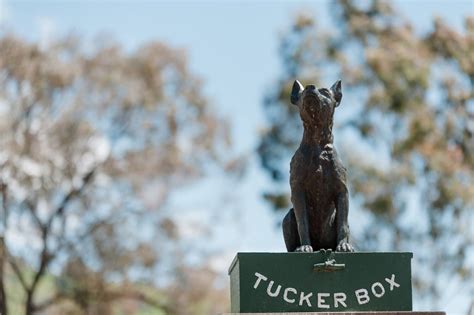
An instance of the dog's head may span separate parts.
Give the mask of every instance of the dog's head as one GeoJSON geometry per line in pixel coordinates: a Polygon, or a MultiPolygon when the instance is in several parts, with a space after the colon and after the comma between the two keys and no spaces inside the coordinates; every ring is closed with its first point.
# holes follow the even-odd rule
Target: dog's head
{"type": "Polygon", "coordinates": [[[291,94],[291,103],[299,107],[301,119],[307,124],[315,126],[332,126],[334,110],[340,103],[342,98],[341,85],[341,79],[335,82],[330,89],[324,88],[318,88],[314,85],[308,85],[304,88],[298,80],[295,80],[291,94]]]}

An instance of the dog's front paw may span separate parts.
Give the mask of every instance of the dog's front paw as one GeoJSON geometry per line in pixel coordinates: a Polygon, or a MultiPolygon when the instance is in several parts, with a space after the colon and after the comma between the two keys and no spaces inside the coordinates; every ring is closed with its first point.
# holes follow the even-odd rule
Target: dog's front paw
{"type": "Polygon", "coordinates": [[[313,250],[312,246],[308,245],[304,245],[299,247],[296,249],[296,252],[313,252],[313,250]]]}
{"type": "Polygon", "coordinates": [[[338,247],[337,245],[336,251],[341,252],[354,252],[354,248],[345,240],[344,240],[340,242],[339,241],[338,247]]]}

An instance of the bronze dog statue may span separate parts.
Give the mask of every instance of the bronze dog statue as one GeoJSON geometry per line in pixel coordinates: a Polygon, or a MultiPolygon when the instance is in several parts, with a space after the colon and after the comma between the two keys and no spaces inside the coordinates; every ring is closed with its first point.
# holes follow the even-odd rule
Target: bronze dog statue
{"type": "Polygon", "coordinates": [[[341,81],[337,81],[330,89],[324,88],[318,89],[313,85],[307,85],[304,89],[300,82],[296,80],[293,85],[291,96],[291,103],[298,106],[304,129],[302,141],[291,161],[290,170],[291,199],[293,206],[283,220],[283,231],[286,247],[289,252],[310,252],[322,249],[328,249],[347,252],[354,250],[349,242],[348,205],[348,190],[346,184],[346,170],[339,159],[333,145],[332,125],[335,108],[340,104],[342,98],[341,81]]]}

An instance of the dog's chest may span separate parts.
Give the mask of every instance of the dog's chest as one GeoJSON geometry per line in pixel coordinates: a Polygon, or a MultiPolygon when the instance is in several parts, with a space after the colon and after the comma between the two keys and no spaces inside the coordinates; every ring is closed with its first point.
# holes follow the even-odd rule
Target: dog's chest
{"type": "Polygon", "coordinates": [[[334,167],[334,155],[332,150],[322,150],[317,147],[311,148],[305,147],[296,154],[292,163],[292,173],[293,177],[298,184],[296,185],[304,185],[307,191],[311,191],[315,196],[328,195],[334,185],[335,176],[334,167]]]}
{"type": "Polygon", "coordinates": [[[316,152],[310,157],[309,164],[307,176],[307,183],[317,191],[321,193],[326,193],[331,190],[332,183],[334,179],[334,174],[333,169],[334,165],[332,162],[332,158],[327,152],[323,151],[324,152],[316,152]]]}

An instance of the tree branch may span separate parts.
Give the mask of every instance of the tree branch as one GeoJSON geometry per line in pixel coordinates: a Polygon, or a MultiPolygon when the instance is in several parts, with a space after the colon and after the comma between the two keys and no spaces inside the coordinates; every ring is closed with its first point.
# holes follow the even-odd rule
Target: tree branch
{"type": "Polygon", "coordinates": [[[19,281],[22,287],[25,291],[28,291],[28,286],[25,279],[24,278],[19,267],[12,256],[7,253],[6,256],[11,267],[19,281]]]}
{"type": "Polygon", "coordinates": [[[89,225],[89,227],[74,240],[70,239],[69,240],[63,239],[61,240],[59,245],[58,246],[55,250],[55,254],[51,257],[55,257],[57,253],[59,253],[62,249],[67,248],[74,248],[74,247],[88,236],[92,234],[102,225],[108,221],[106,219],[102,219],[89,225]]]}
{"type": "Polygon", "coordinates": [[[0,186],[2,200],[2,205],[4,217],[3,218],[2,227],[4,235],[3,236],[3,241],[4,245],[3,252],[3,257],[5,257],[7,261],[10,265],[14,273],[21,285],[24,290],[26,291],[28,287],[26,281],[23,276],[19,267],[12,256],[10,254],[6,247],[5,235],[7,228],[7,218],[9,213],[8,209],[7,198],[8,198],[7,193],[7,185],[1,181],[0,186]]]}
{"type": "Polygon", "coordinates": [[[46,225],[46,229],[49,230],[55,218],[62,215],[65,209],[71,200],[75,197],[81,194],[82,192],[85,188],[90,182],[95,172],[96,168],[97,167],[95,167],[83,176],[82,182],[80,186],[72,189],[69,192],[63,199],[57,208],[53,213],[49,219],[46,225]]]}
{"type": "Polygon", "coordinates": [[[41,252],[40,262],[40,266],[36,272],[31,285],[27,290],[28,294],[33,294],[39,282],[45,271],[53,256],[50,255],[48,251],[47,241],[48,233],[47,233],[43,235],[43,248],[41,252]]]}
{"type": "Polygon", "coordinates": [[[59,216],[63,215],[65,209],[69,203],[74,197],[79,195],[84,189],[90,181],[95,171],[95,167],[83,177],[83,181],[79,187],[71,189],[53,213],[48,220],[46,224],[41,223],[41,222],[35,211],[30,207],[30,211],[39,225],[41,226],[42,230],[43,249],[41,253],[41,257],[40,266],[38,270],[35,275],[32,285],[31,290],[34,290],[38,282],[47,266],[52,259],[56,255],[51,255],[48,251],[47,244],[48,238],[51,231],[51,226],[55,218],[59,216]]]}
{"type": "MultiPolygon", "coordinates": [[[[53,213],[48,220],[46,224],[42,225],[43,227],[42,239],[43,243],[43,248],[41,252],[39,269],[36,272],[30,287],[27,290],[27,295],[31,298],[33,295],[40,280],[49,264],[56,255],[50,253],[48,249],[48,239],[51,231],[51,227],[53,222],[56,217],[63,215],[65,209],[71,200],[82,192],[92,178],[96,168],[92,168],[83,178],[83,180],[80,186],[72,189],[64,198],[57,208],[53,213]]],[[[35,214],[37,212],[33,211],[35,214]]]]}
{"type": "Polygon", "coordinates": [[[0,183],[0,188],[2,200],[3,215],[2,222],[3,233],[6,233],[8,216],[9,215],[8,206],[7,183],[6,185],[3,181],[1,182],[0,183]]]}
{"type": "Polygon", "coordinates": [[[33,217],[34,221],[43,234],[45,233],[46,227],[45,225],[40,219],[36,212],[36,208],[35,203],[29,200],[25,200],[24,203],[25,204],[28,211],[32,217],[33,217]]]}

